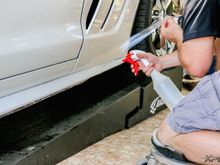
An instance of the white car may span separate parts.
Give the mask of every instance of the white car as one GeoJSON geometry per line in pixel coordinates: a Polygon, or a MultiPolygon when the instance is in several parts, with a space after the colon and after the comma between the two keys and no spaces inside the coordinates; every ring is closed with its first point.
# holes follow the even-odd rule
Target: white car
{"type": "MultiPolygon", "coordinates": [[[[62,0],[58,1],[52,0],[9,0],[1,2],[0,9],[0,87],[0,118],[49,97],[83,82],[92,77],[119,65],[127,52],[123,52],[119,47],[128,40],[131,35],[145,28],[155,21],[165,16],[166,11],[170,10],[170,6],[175,5],[169,0],[86,0],[62,0]],[[162,1],[163,7],[160,6],[162,1]]],[[[138,48],[145,50],[155,51],[157,49],[158,35],[156,34],[141,43],[138,48]]]]}

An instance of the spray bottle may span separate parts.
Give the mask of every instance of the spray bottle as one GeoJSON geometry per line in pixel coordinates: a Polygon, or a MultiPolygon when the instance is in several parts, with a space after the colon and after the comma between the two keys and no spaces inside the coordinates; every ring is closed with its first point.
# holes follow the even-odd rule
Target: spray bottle
{"type": "MultiPolygon", "coordinates": [[[[175,85],[170,78],[161,73],[155,69],[154,69],[150,75],[152,79],[154,89],[165,103],[170,110],[172,110],[175,105],[177,105],[180,100],[184,97],[179,90],[175,85]]],[[[140,50],[133,50],[129,52],[123,62],[127,62],[134,65],[135,73],[136,77],[138,73],[138,66],[136,62],[137,60],[141,60],[142,62],[145,66],[149,65],[149,62],[145,59],[141,59],[137,57],[137,54],[144,53],[146,53],[140,50]]]]}

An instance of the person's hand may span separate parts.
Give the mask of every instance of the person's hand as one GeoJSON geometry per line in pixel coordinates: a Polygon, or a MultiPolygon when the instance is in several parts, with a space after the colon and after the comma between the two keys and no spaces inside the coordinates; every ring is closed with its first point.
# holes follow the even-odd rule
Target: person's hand
{"type": "MultiPolygon", "coordinates": [[[[147,76],[151,76],[150,75],[154,68],[155,69],[159,71],[160,71],[164,68],[162,68],[162,64],[160,62],[159,57],[154,55],[150,53],[144,53],[142,54],[137,54],[137,57],[140,58],[148,60],[149,64],[150,65],[146,66],[141,62],[143,61],[139,60],[137,61],[138,65],[138,69],[143,71],[147,76]]],[[[135,72],[134,67],[132,64],[131,67],[133,73],[135,72]]]]}
{"type": "Polygon", "coordinates": [[[161,26],[161,27],[160,31],[162,36],[166,39],[170,41],[175,43],[182,42],[182,38],[183,32],[182,28],[174,21],[173,17],[168,16],[168,17],[165,18],[161,26]]]}

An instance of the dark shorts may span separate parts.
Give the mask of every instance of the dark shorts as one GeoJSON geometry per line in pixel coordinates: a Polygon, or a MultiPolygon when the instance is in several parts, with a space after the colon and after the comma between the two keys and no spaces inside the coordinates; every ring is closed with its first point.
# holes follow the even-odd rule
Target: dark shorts
{"type": "Polygon", "coordinates": [[[178,103],[168,115],[167,117],[167,121],[170,127],[175,131],[181,133],[186,133],[199,130],[220,130],[220,72],[216,72],[214,73],[206,76],[200,80],[200,81],[194,89],[178,103]]]}

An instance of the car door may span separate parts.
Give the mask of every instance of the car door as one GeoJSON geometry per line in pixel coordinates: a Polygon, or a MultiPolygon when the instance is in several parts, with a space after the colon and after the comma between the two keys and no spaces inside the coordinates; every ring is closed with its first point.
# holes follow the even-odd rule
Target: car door
{"type": "Polygon", "coordinates": [[[83,41],[81,25],[81,16],[83,4],[83,0],[59,0],[61,1],[53,0],[7,0],[0,2],[0,80],[0,96],[3,96],[53,79],[67,74],[71,72],[83,41]]]}
{"type": "Polygon", "coordinates": [[[74,71],[78,71],[93,67],[102,64],[106,64],[114,60],[119,59],[124,57],[126,52],[122,52],[121,46],[127,41],[131,34],[132,27],[134,19],[139,2],[139,0],[95,0],[91,1],[85,1],[82,19],[82,26],[85,40],[81,49],[79,58],[74,71]]]}

